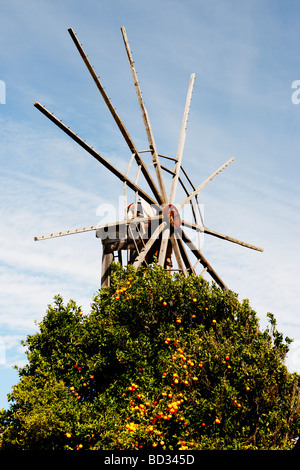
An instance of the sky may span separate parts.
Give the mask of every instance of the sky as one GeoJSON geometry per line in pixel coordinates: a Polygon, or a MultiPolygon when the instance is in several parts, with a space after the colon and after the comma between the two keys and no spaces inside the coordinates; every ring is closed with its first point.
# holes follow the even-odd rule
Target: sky
{"type": "MultiPolygon", "coordinates": [[[[190,75],[196,73],[182,164],[196,187],[233,156],[235,160],[200,192],[199,198],[206,227],[264,248],[262,253],[205,235],[202,241],[202,252],[226,285],[239,295],[240,300],[247,298],[258,316],[262,330],[268,326],[267,313],[272,312],[277,320],[277,330],[294,340],[286,362],[290,372],[300,372],[299,251],[300,218],[299,214],[300,88],[299,44],[300,38],[300,3],[295,0],[184,0],[88,0],[84,2],[77,0],[0,0],[0,345],[0,407],[8,408],[7,395],[18,381],[18,373],[12,366],[26,364],[25,350],[20,341],[35,333],[55,295],[61,294],[66,303],[71,297],[88,313],[92,299],[100,285],[101,259],[101,241],[91,232],[35,242],[35,236],[122,219],[123,184],[38,111],[32,104],[37,100],[121,171],[125,172],[131,156],[130,152],[75,47],[67,30],[73,28],[113,104],[139,150],[148,149],[148,144],[120,29],[125,26],[159,154],[175,157],[190,75]]],[[[175,203],[180,203],[185,196],[178,191],[175,203]]],[[[136,167],[132,167],[130,178],[135,179],[136,167]]]]}

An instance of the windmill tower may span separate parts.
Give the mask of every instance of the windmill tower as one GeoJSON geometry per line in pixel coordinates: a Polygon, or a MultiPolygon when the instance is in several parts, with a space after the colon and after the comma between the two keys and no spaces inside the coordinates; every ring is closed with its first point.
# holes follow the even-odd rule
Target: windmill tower
{"type": "Polygon", "coordinates": [[[110,282],[110,265],[117,258],[119,262],[124,263],[124,252],[128,262],[136,268],[151,263],[156,256],[158,264],[171,271],[174,258],[177,264],[176,270],[180,271],[186,276],[192,273],[196,274],[197,265],[202,265],[201,276],[206,270],[215,282],[223,289],[228,288],[203,255],[199,246],[195,245],[184,230],[184,226],[199,233],[204,233],[258,251],[263,249],[207,228],[204,223],[198,198],[199,193],[211,180],[231,163],[234,159],[230,159],[202,183],[195,187],[183,167],[182,162],[186,133],[186,127],[195,78],[193,73],[190,79],[177,150],[176,157],[165,156],[158,153],[149,118],[143,99],[125,29],[121,27],[122,35],[147,136],[149,148],[145,150],[138,150],[120,117],[113,106],[81,45],[72,29],[68,31],[76,47],[130,150],[131,158],[125,175],[38,102],[33,103],[35,107],[118,178],[123,184],[125,207],[124,220],[105,224],[76,229],[35,237],[35,241],[90,231],[95,231],[97,236],[102,242],[102,265],[101,286],[108,286],[110,282]],[[180,211],[189,203],[193,217],[193,222],[181,219],[180,211]],[[152,176],[147,165],[141,155],[145,153],[151,154],[155,174],[152,176]],[[175,206],[175,201],[179,184],[187,196],[180,204],[175,206]],[[129,178],[129,171],[135,159],[138,168],[135,181],[129,178]],[[134,192],[134,202],[127,207],[127,188],[134,192]],[[168,195],[164,176],[167,172],[171,177],[171,189],[168,195]],[[141,174],[150,190],[146,191],[138,185],[141,174]],[[172,169],[161,163],[166,160],[171,163],[172,169]],[[192,262],[190,254],[197,259],[192,262]],[[184,183],[182,176],[186,179],[188,183],[184,183]]]}

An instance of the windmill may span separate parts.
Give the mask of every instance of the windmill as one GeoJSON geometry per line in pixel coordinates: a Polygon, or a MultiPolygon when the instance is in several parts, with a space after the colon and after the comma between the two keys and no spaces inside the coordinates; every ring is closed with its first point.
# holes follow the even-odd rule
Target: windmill
{"type": "Polygon", "coordinates": [[[195,78],[195,74],[191,74],[177,149],[176,157],[170,157],[158,153],[149,118],[143,99],[133,59],[125,29],[123,26],[121,30],[148,141],[149,148],[145,150],[138,150],[120,117],[113,106],[80,43],[71,27],[68,31],[78,51],[130,150],[131,158],[125,175],[43,106],[35,101],[34,106],[91,155],[103,165],[123,183],[125,204],[124,219],[115,222],[53,233],[33,238],[37,241],[95,230],[97,236],[102,242],[102,263],[101,286],[108,286],[110,282],[110,267],[115,258],[123,264],[124,253],[127,254],[127,263],[133,264],[136,269],[149,263],[156,257],[159,265],[171,271],[174,256],[177,264],[176,270],[180,271],[186,276],[192,273],[196,274],[196,266],[202,265],[201,276],[206,271],[223,290],[228,288],[203,255],[200,249],[200,234],[204,233],[258,251],[263,251],[263,249],[209,229],[205,226],[198,198],[199,193],[209,182],[232,162],[233,158],[229,160],[196,188],[182,166],[187,123],[195,78]],[[181,219],[180,212],[186,205],[190,206],[193,217],[193,222],[181,219]],[[185,228],[198,232],[199,238],[199,246],[195,245],[184,229],[185,228]],[[175,206],[175,201],[179,184],[185,193],[185,199],[175,206]],[[134,159],[138,166],[136,177],[134,181],[128,175],[134,159]],[[127,206],[127,191],[129,187],[134,193],[134,202],[127,206]],[[150,191],[143,190],[138,184],[141,173],[150,191]],[[166,172],[171,176],[171,186],[169,194],[167,194],[165,177],[166,172]],[[148,166],[141,155],[145,153],[151,154],[152,161],[148,166]],[[173,165],[171,169],[161,163],[166,160],[173,165]],[[154,167],[154,176],[149,170],[150,165],[154,167]],[[196,260],[193,264],[190,258],[190,252],[196,260]],[[187,180],[189,187],[184,183],[182,175],[187,180]]]}

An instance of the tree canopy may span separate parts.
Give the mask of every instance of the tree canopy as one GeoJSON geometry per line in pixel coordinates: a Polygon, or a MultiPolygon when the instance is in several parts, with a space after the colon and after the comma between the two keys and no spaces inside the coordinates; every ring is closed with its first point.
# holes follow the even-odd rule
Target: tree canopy
{"type": "Polygon", "coordinates": [[[38,331],[23,342],[28,359],[27,365],[18,369],[20,379],[9,396],[10,406],[8,410],[2,410],[0,416],[1,448],[22,450],[93,449],[105,450],[154,449],[176,450],[195,449],[290,449],[299,435],[300,419],[299,374],[289,372],[284,362],[291,340],[278,332],[274,315],[268,313],[269,327],[264,331],[260,331],[258,318],[247,300],[239,301],[238,295],[231,291],[224,291],[200,277],[192,275],[186,278],[181,274],[171,275],[154,263],[146,269],[135,271],[133,267],[114,266],[110,286],[99,290],[92,301],[90,312],[85,313],[72,299],[65,305],[60,295],[56,296],[38,327],[38,331]]]}

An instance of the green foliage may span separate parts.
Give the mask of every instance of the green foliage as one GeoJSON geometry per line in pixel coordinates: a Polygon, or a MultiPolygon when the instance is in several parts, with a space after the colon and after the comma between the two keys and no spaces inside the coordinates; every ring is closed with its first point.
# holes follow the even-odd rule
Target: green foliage
{"type": "Polygon", "coordinates": [[[103,450],[126,449],[288,449],[292,447],[292,439],[298,437],[300,421],[299,376],[288,372],[284,362],[290,340],[276,330],[276,319],[269,313],[270,328],[263,332],[259,331],[258,318],[246,299],[242,303],[232,291],[225,292],[197,276],[184,277],[178,274],[172,276],[155,264],[146,269],[136,272],[132,266],[125,269],[115,264],[110,287],[101,289],[94,298],[89,315],[84,315],[72,300],[66,306],[58,295],[48,310],[36,334],[28,336],[24,344],[27,348],[28,364],[19,370],[20,380],[10,394],[10,409],[0,413],[2,449],[99,449],[103,450]]]}

